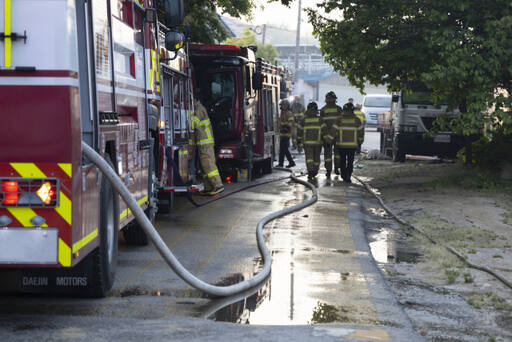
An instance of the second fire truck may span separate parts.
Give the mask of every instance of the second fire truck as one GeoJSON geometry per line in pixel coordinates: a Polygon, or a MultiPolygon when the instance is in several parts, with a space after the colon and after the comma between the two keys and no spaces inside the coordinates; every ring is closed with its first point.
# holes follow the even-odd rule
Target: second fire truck
{"type": "Polygon", "coordinates": [[[190,45],[190,52],[193,69],[195,87],[194,91],[208,111],[212,123],[218,165],[224,177],[230,177],[238,175],[237,170],[248,170],[250,179],[252,173],[269,173],[272,169],[272,164],[279,147],[278,125],[281,76],[277,67],[255,57],[255,47],[242,47],[231,45],[197,45],[190,45]]]}

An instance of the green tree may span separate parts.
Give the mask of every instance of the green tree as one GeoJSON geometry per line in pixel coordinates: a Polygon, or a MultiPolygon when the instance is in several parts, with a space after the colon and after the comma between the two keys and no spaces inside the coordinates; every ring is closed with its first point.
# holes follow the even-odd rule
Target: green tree
{"type": "Polygon", "coordinates": [[[199,43],[210,43],[220,42],[228,37],[228,33],[217,15],[217,11],[224,13],[237,18],[250,15],[254,5],[252,0],[185,0],[185,25],[189,26],[191,30],[191,41],[199,43]]]}
{"type": "Polygon", "coordinates": [[[279,56],[276,49],[272,44],[262,44],[258,42],[256,38],[256,34],[249,29],[250,28],[245,28],[243,32],[241,37],[229,38],[226,40],[226,44],[241,46],[248,46],[253,45],[257,47],[257,51],[255,54],[257,58],[262,58],[266,60],[271,63],[275,63],[275,59],[279,56]]]}
{"type": "Polygon", "coordinates": [[[473,133],[486,124],[495,127],[497,132],[512,134],[512,118],[510,114],[512,89],[512,5],[509,0],[490,0],[486,1],[470,0],[450,1],[440,0],[324,0],[316,9],[308,9],[308,15],[327,61],[340,73],[347,76],[351,83],[363,90],[366,81],[376,85],[387,84],[390,90],[405,89],[409,80],[421,80],[434,90],[435,97],[449,99],[451,108],[459,108],[462,114],[455,120],[438,120],[438,128],[447,128],[466,135],[473,133]],[[502,95],[496,95],[496,89],[502,89],[502,95]]]}

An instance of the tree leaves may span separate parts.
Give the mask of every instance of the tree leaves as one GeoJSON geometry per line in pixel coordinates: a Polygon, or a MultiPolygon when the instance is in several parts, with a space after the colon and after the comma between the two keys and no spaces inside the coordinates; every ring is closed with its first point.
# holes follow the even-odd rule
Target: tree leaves
{"type": "Polygon", "coordinates": [[[271,44],[262,44],[258,42],[256,38],[256,34],[249,29],[250,28],[245,28],[243,32],[242,37],[236,38],[229,38],[226,40],[226,44],[229,44],[241,46],[248,46],[252,45],[257,46],[257,50],[255,54],[257,58],[262,58],[269,62],[273,64],[278,56],[276,48],[271,44]]]}
{"type": "Polygon", "coordinates": [[[512,5],[509,0],[490,0],[486,1],[468,0],[450,1],[440,0],[323,0],[316,9],[307,10],[309,18],[320,41],[322,53],[335,70],[346,76],[352,84],[364,90],[365,82],[388,85],[390,90],[405,89],[409,80],[422,80],[433,89],[435,97],[449,99],[451,108],[460,108],[463,114],[455,120],[439,120],[439,127],[466,134],[474,133],[486,125],[502,127],[507,134],[512,134],[510,114],[511,104],[510,97],[495,97],[497,88],[507,95],[512,95],[512,5]]]}

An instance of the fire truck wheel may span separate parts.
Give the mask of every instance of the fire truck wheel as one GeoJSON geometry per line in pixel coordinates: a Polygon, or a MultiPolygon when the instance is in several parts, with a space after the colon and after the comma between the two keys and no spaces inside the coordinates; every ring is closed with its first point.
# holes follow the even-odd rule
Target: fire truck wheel
{"type": "MultiPolygon", "coordinates": [[[[100,242],[99,246],[92,254],[93,265],[91,287],[91,295],[94,297],[106,297],[114,282],[117,263],[118,242],[119,220],[119,199],[109,181],[103,176],[100,197],[100,242]]],[[[106,158],[110,165],[113,165],[108,155],[106,158]]]]}

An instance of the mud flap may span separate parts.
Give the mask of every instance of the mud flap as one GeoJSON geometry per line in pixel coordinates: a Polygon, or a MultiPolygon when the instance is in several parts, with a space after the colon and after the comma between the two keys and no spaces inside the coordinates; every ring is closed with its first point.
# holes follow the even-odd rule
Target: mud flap
{"type": "Polygon", "coordinates": [[[70,268],[35,268],[13,269],[4,269],[0,270],[0,292],[15,293],[35,293],[72,295],[79,297],[86,296],[92,282],[92,258],[87,257],[74,267],[70,268]]]}

